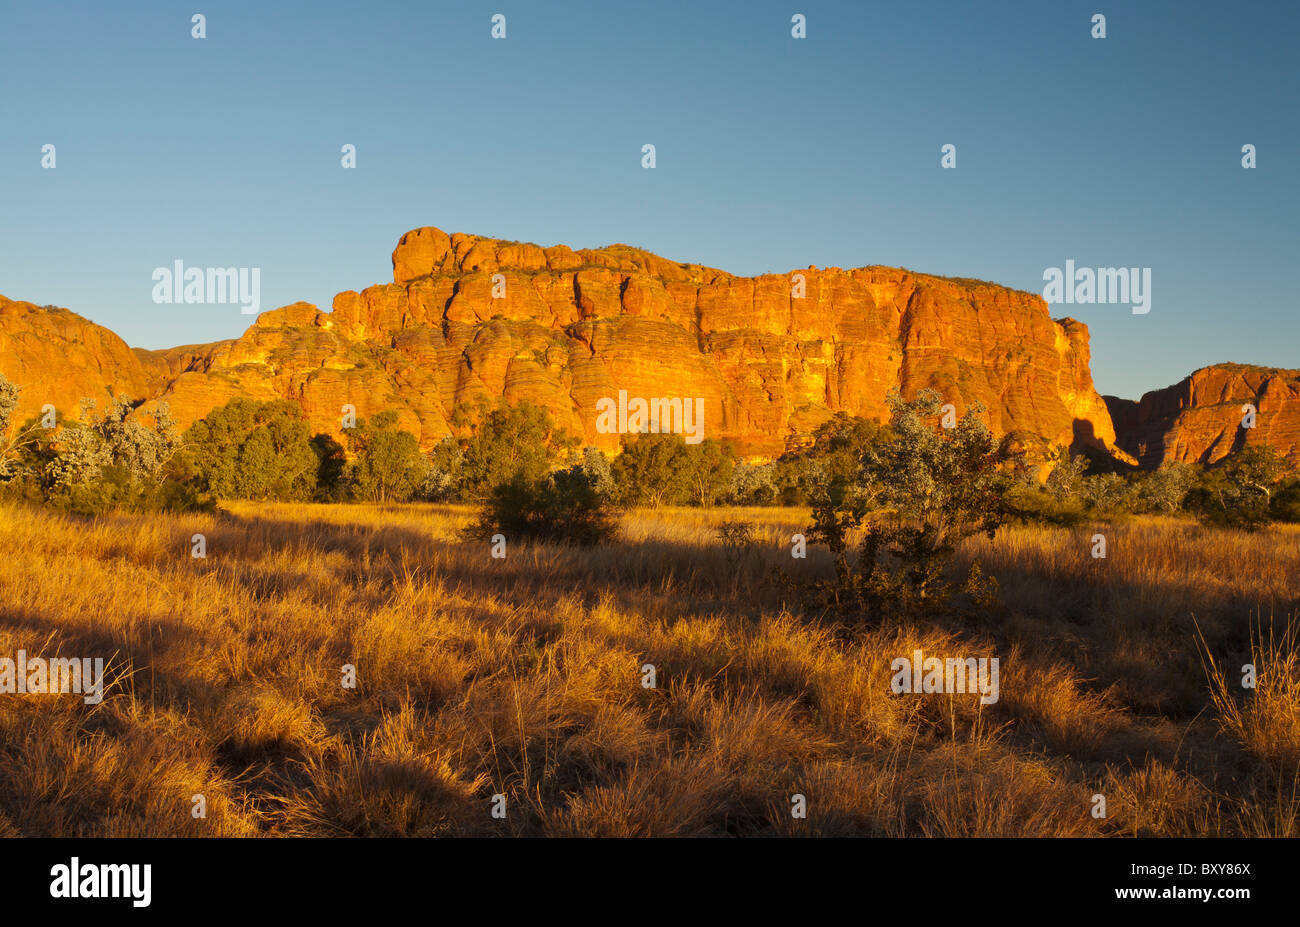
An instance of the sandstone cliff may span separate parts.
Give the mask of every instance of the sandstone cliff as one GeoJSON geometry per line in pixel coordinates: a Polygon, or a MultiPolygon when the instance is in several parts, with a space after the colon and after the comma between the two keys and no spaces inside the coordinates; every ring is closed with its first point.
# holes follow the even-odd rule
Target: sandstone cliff
{"type": "Polygon", "coordinates": [[[837,411],[886,419],[885,395],[934,387],[960,411],[979,401],[997,433],[1024,432],[1057,443],[1106,447],[1115,441],[1110,414],[1090,379],[1087,327],[1071,319],[1053,320],[1041,297],[978,281],[944,278],[884,267],[810,269],[746,278],[699,265],[674,262],[626,245],[576,251],[420,228],[404,235],[393,254],[394,282],[337,294],[330,313],[303,302],[263,313],[238,340],[160,351],[132,351],[108,332],[60,309],[63,331],[36,350],[19,339],[0,340],[0,371],[26,387],[25,404],[57,382],[66,397],[119,391],[166,402],[183,425],[238,395],[298,400],[316,428],[337,434],[343,404],[352,404],[362,416],[391,407],[427,447],[449,432],[448,421],[456,405],[500,398],[541,402],[588,443],[614,451],[620,437],[596,432],[596,402],[626,389],[630,397],[703,397],[704,436],[731,439],[743,454],[771,457],[837,411]],[[66,372],[69,364],[90,372],[78,379],[66,372]]]}
{"type": "Polygon", "coordinates": [[[46,403],[55,406],[60,416],[77,416],[82,398],[93,399],[102,411],[115,394],[123,393],[137,398],[155,395],[166,383],[146,370],[136,353],[115,334],[65,309],[12,301],[0,295],[0,374],[22,388],[15,420],[17,424],[39,415],[46,403]]]}
{"type": "Polygon", "coordinates": [[[1216,462],[1241,445],[1270,445],[1300,466],[1300,371],[1235,364],[1221,364],[1202,368],[1173,386],[1146,393],[1139,402],[1105,397],[1114,418],[1119,447],[1136,457],[1144,468],[1153,468],[1169,461],[1216,462]],[[1257,409],[1254,428],[1243,427],[1243,405],[1251,404],[1257,409]]]}

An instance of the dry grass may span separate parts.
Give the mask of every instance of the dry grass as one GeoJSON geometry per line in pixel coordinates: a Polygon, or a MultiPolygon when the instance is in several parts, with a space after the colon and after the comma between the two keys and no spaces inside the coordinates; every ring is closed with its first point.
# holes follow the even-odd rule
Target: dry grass
{"type": "Polygon", "coordinates": [[[1252,617],[1284,628],[1299,606],[1300,532],[1281,530],[1258,536],[1205,531],[1182,522],[1150,520],[1077,530],[1013,529],[964,549],[1001,580],[1003,604],[980,619],[852,631],[806,616],[773,571],[823,576],[830,563],[814,550],[804,562],[789,558],[790,535],[806,526],[806,513],[790,510],[662,510],[626,516],[620,543],[588,551],[554,546],[512,547],[504,561],[460,537],[474,513],[448,506],[235,505],[219,515],[115,516],[88,521],[21,509],[0,509],[0,653],[109,657],[110,686],[99,706],[72,695],[0,695],[0,834],[49,835],[1062,835],[1297,834],[1297,652],[1291,631],[1267,641],[1250,634],[1252,617]],[[892,695],[890,661],[918,649],[937,657],[999,656],[1002,698],[982,707],[976,695],[892,695]],[[717,525],[737,518],[753,523],[759,546],[739,553],[718,541],[717,525]],[[1262,684],[1252,693],[1235,690],[1233,668],[1255,661],[1262,684]],[[1109,559],[1091,560],[1089,537],[1107,534],[1109,559]],[[206,535],[207,558],[189,557],[192,534],[206,535]],[[1107,817],[1091,816],[1095,793],[1107,795],[1107,817]],[[1208,678],[1195,642],[1199,625],[1209,656],[1208,678]],[[806,797],[807,818],[791,817],[794,795],[806,797]],[[342,686],[344,664],[356,666],[357,688],[342,686]],[[655,666],[656,687],[642,687],[643,665],[655,666]],[[495,794],[505,795],[505,818],[491,816],[495,794]],[[207,817],[191,814],[201,794],[207,817]]]}

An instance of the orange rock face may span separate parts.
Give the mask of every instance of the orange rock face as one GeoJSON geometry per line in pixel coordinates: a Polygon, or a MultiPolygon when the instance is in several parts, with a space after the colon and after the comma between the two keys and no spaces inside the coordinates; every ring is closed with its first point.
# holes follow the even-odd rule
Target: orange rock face
{"type": "Polygon", "coordinates": [[[1174,386],[1149,392],[1138,402],[1106,398],[1115,416],[1119,447],[1135,456],[1144,468],[1153,468],[1170,461],[1213,463],[1243,445],[1270,445],[1296,464],[1300,464],[1300,371],[1233,364],[1223,364],[1202,368],[1174,386]],[[1243,427],[1247,404],[1255,408],[1254,428],[1243,427]]]}
{"type": "Polygon", "coordinates": [[[94,399],[102,411],[118,392],[135,397],[149,396],[165,385],[117,335],[67,310],[15,301],[0,296],[0,374],[22,388],[13,424],[19,424],[39,415],[46,404],[55,406],[59,417],[77,417],[82,398],[94,399]]]}
{"type": "Polygon", "coordinates": [[[479,400],[537,401],[588,444],[616,451],[621,436],[597,431],[597,402],[625,390],[630,397],[704,399],[703,436],[730,440],[747,456],[774,456],[837,411],[885,419],[887,393],[934,387],[961,412],[978,401],[996,433],[1024,431],[1058,443],[1110,447],[1115,437],[1109,412],[1091,382],[1087,326],[1070,319],[1053,320],[1040,296],[977,281],[942,278],[884,267],[814,269],[745,278],[698,265],[677,263],[625,245],[575,251],[422,228],[404,234],[393,253],[394,282],[338,294],[329,313],[303,302],[262,314],[238,340],[159,351],[131,351],[111,334],[65,312],[99,336],[111,360],[78,360],[96,372],[83,381],[42,373],[33,358],[80,354],[74,336],[21,355],[0,340],[0,370],[19,382],[63,382],[69,392],[105,393],[110,387],[168,403],[184,425],[238,395],[296,400],[317,429],[337,434],[345,403],[364,416],[392,407],[427,448],[447,434],[454,407],[479,400]]]}

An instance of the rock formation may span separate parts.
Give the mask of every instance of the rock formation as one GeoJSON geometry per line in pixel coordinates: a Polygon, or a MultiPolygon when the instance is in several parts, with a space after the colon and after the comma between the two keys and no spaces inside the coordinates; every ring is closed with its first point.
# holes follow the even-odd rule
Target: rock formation
{"type": "Polygon", "coordinates": [[[1300,371],[1235,364],[1220,364],[1202,368],[1177,384],[1145,394],[1139,402],[1106,397],[1118,435],[1117,445],[1135,457],[1144,468],[1154,468],[1165,462],[1180,461],[1214,463],[1242,445],[1269,445],[1300,466],[1300,371]],[[1256,409],[1253,428],[1243,426],[1246,404],[1256,409]]]}
{"type": "Polygon", "coordinates": [[[879,266],[803,270],[745,278],[700,265],[677,263],[626,245],[575,251],[421,228],[404,234],[392,255],[394,281],[336,295],[330,313],[303,302],[263,313],[238,340],[159,351],[130,350],[113,334],[68,312],[0,300],[0,372],[24,386],[25,408],[48,402],[73,411],[80,396],[119,392],[169,403],[174,416],[185,425],[236,396],[295,399],[317,429],[337,434],[345,403],[364,416],[391,407],[427,448],[447,434],[456,405],[501,399],[539,402],[588,444],[616,451],[620,437],[596,431],[596,403],[607,396],[704,399],[704,437],[727,438],[746,456],[774,456],[837,411],[885,419],[887,393],[934,387],[961,412],[978,401],[997,434],[1020,432],[1055,443],[1106,448],[1116,440],[1110,413],[1091,382],[1087,327],[1071,319],[1053,320],[1040,296],[974,280],[944,278],[879,266]]]}
{"type": "Polygon", "coordinates": [[[94,400],[102,411],[117,393],[144,398],[158,393],[166,383],[146,369],[139,356],[120,337],[66,309],[11,301],[0,295],[0,373],[22,388],[14,425],[40,415],[43,406],[52,404],[61,415],[77,415],[82,398],[94,400]]]}

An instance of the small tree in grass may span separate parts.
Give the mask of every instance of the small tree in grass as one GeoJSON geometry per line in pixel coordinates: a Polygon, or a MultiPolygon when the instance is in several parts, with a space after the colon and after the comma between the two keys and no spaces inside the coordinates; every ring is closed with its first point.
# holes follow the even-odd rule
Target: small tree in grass
{"type": "Polygon", "coordinates": [[[478,524],[472,533],[479,537],[500,533],[510,539],[522,539],[589,546],[613,537],[615,525],[607,498],[600,492],[592,475],[581,464],[540,477],[532,477],[519,473],[493,488],[486,501],[478,524]]]}
{"type": "Polygon", "coordinates": [[[1276,516],[1275,497],[1286,488],[1295,468],[1272,447],[1258,445],[1245,447],[1229,455],[1219,465],[1203,471],[1199,482],[1188,495],[1188,502],[1205,523],[1253,531],[1265,526],[1276,516]]]}
{"type": "Polygon", "coordinates": [[[354,458],[348,469],[348,478],[355,497],[381,503],[408,500],[422,486],[429,464],[421,453],[415,435],[397,427],[398,415],[392,410],[385,410],[368,420],[360,419],[347,436],[354,458]]]}
{"type": "MultiPolygon", "coordinates": [[[[887,400],[892,413],[888,439],[867,448],[861,457],[858,484],[873,487],[874,504],[888,510],[885,515],[867,520],[867,505],[860,492],[852,492],[842,481],[824,488],[814,499],[814,520],[808,538],[827,544],[836,559],[836,578],[831,598],[833,604],[878,616],[892,611],[917,610],[944,603],[952,592],[944,573],[961,541],[981,532],[991,537],[1007,518],[1008,508],[1005,496],[1014,479],[1004,466],[1005,454],[978,415],[980,407],[971,408],[950,430],[941,426],[942,399],[936,391],[923,390],[909,403],[896,394],[887,400]]],[[[975,565],[965,587],[977,600],[988,600],[992,583],[975,565]]]]}
{"type": "Polygon", "coordinates": [[[472,434],[463,442],[462,453],[455,461],[454,476],[464,494],[471,498],[481,498],[489,494],[493,488],[521,475],[534,482],[545,476],[553,465],[566,459],[576,440],[555,423],[546,407],[525,400],[511,405],[503,401],[491,408],[483,404],[474,409],[458,408],[453,416],[453,427],[473,429],[472,434]]]}

